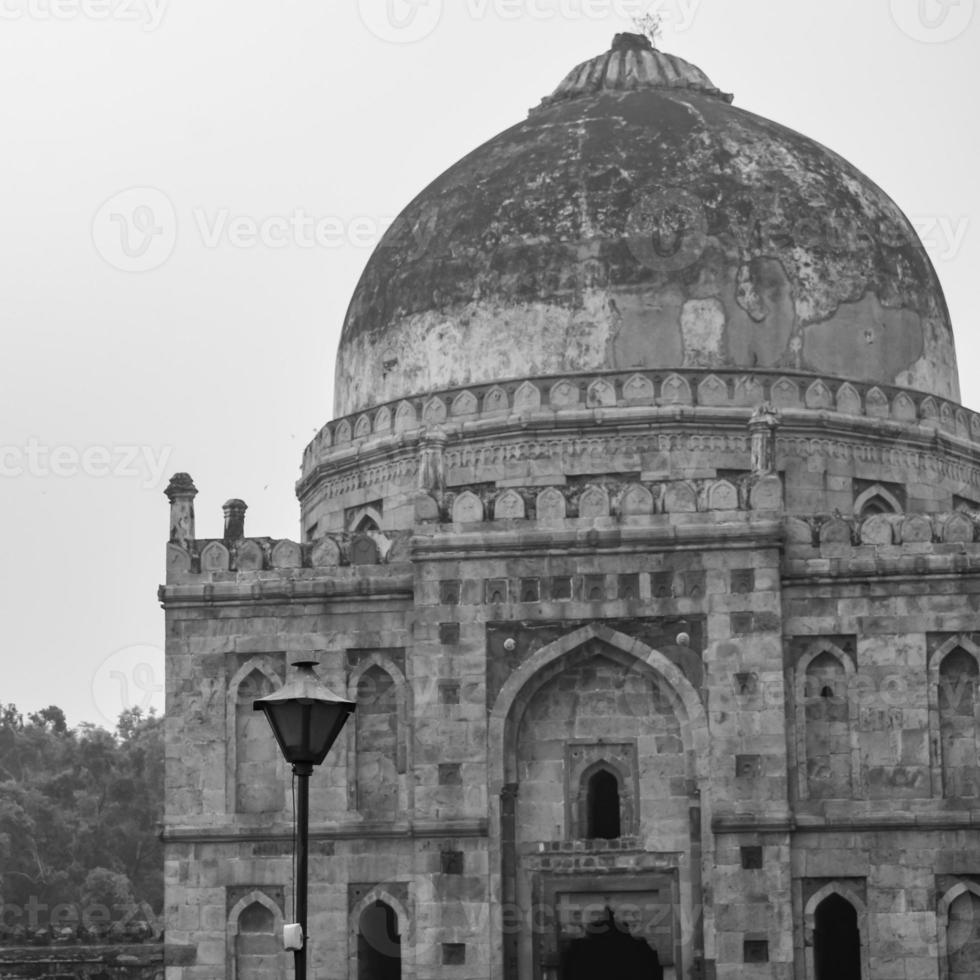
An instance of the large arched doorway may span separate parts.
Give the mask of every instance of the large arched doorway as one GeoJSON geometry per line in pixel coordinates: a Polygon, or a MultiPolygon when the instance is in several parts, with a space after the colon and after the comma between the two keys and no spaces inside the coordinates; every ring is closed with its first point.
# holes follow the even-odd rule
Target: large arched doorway
{"type": "Polygon", "coordinates": [[[846,899],[835,893],[824,899],[816,909],[814,924],[814,961],[816,980],[861,980],[861,943],[856,910],[846,899]]]}
{"type": "Polygon", "coordinates": [[[592,980],[613,973],[618,980],[663,980],[664,972],[657,953],[642,939],[631,936],[627,928],[616,920],[611,910],[607,908],[605,918],[588,925],[585,937],[573,941],[566,946],[561,957],[560,980],[592,980]]]}
{"type": "Polygon", "coordinates": [[[533,976],[589,977],[612,964],[629,980],[635,964],[637,980],[659,976],[645,968],[654,961],[678,971],[681,961],[680,870],[669,866],[636,872],[634,850],[646,847],[661,853],[685,854],[691,851],[690,811],[691,759],[685,748],[683,716],[676,697],[663,676],[604,639],[594,636],[574,649],[527,691],[512,731],[517,784],[511,821],[503,834],[514,838],[513,895],[525,926],[514,937],[516,967],[512,976],[524,980],[533,976]],[[635,903],[654,910],[630,933],[620,912],[635,903]],[[612,908],[619,925],[608,928],[597,922],[584,937],[581,930],[602,908],[612,908]],[[563,955],[581,938],[589,940],[562,967],[563,955]],[[574,873],[556,873],[556,858],[574,873]]]}

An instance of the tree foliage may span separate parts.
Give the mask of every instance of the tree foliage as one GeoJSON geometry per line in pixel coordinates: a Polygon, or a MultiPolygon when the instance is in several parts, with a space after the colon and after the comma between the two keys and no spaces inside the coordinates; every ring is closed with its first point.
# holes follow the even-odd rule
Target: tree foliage
{"type": "Polygon", "coordinates": [[[3,926],[38,930],[85,925],[91,908],[99,908],[96,920],[111,924],[160,914],[163,900],[163,857],[158,835],[163,813],[163,719],[135,708],[121,714],[114,733],[87,723],[69,729],[63,711],[54,706],[23,716],[14,705],[0,705],[0,903],[4,907],[3,926]]]}

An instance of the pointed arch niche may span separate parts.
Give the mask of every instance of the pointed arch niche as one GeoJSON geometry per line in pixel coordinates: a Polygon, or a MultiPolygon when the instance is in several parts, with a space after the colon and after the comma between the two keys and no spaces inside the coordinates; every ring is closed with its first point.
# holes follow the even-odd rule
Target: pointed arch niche
{"type": "Polygon", "coordinates": [[[804,905],[804,947],[806,980],[867,980],[871,977],[868,953],[868,921],[866,904],[854,880],[829,882],[814,893],[804,905]]]}
{"type": "MultiPolygon", "coordinates": [[[[613,835],[633,838],[629,846],[671,856],[654,884],[673,917],[657,940],[663,962],[681,969],[701,942],[702,917],[693,913],[702,903],[700,872],[703,851],[712,847],[710,834],[702,841],[698,826],[710,826],[707,768],[710,760],[705,713],[699,695],[680,669],[660,653],[634,638],[597,623],[578,629],[532,653],[504,682],[489,716],[488,740],[491,771],[490,864],[494,891],[505,905],[521,909],[527,928],[505,930],[502,942],[492,942],[493,976],[534,976],[567,939],[558,910],[553,910],[554,933],[532,928],[530,915],[553,886],[538,857],[556,848],[575,851],[601,846],[613,835]],[[517,971],[504,970],[504,961],[519,964],[517,971]]],[[[594,887],[587,865],[577,875],[565,876],[560,890],[594,887]]]]}
{"type": "Polygon", "coordinates": [[[351,907],[348,918],[348,980],[413,980],[415,974],[413,925],[409,910],[404,901],[397,896],[398,886],[377,885],[351,907]]]}
{"type": "Polygon", "coordinates": [[[975,980],[980,964],[980,885],[973,881],[962,881],[953,886],[939,901],[937,911],[937,921],[940,967],[940,980],[975,980]]]}
{"type": "Polygon", "coordinates": [[[978,762],[980,723],[980,649],[968,635],[952,636],[935,650],[929,661],[929,717],[933,795],[951,798],[974,798],[980,795],[980,766],[978,762]]]}
{"type": "Polygon", "coordinates": [[[289,955],[282,948],[283,915],[278,905],[266,893],[256,890],[242,897],[229,911],[226,928],[226,980],[285,980],[289,955]]]}
{"type": "Polygon", "coordinates": [[[229,683],[226,701],[226,809],[228,813],[278,813],[284,808],[289,781],[282,758],[268,723],[261,713],[253,710],[253,701],[277,690],[283,682],[267,658],[255,657],[245,662],[234,675],[229,683]]]}
{"type": "Polygon", "coordinates": [[[879,484],[875,484],[862,492],[854,499],[853,512],[855,516],[862,519],[879,514],[901,514],[905,511],[900,500],[887,488],[879,484]]]}
{"type": "Polygon", "coordinates": [[[410,694],[404,673],[394,657],[377,652],[359,658],[349,676],[348,697],[357,703],[352,734],[348,742],[348,795],[350,808],[357,810],[368,820],[393,821],[409,808],[409,788],[406,781],[409,734],[408,727],[410,694]]]}
{"type": "Polygon", "coordinates": [[[858,712],[857,691],[854,683],[855,665],[851,658],[832,642],[819,641],[809,646],[796,665],[796,747],[798,780],[797,789],[799,799],[849,799],[856,795],[860,761],[858,735],[858,712]]]}

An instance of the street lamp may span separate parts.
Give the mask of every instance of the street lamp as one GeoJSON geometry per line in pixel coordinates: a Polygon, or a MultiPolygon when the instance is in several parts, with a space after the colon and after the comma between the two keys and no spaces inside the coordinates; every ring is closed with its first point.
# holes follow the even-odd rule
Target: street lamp
{"type": "Polygon", "coordinates": [[[309,813],[309,779],[314,767],[322,763],[350,715],[356,708],[355,703],[339,697],[320,682],[314,671],[315,661],[298,661],[293,664],[297,671],[279,691],[253,702],[253,709],[264,712],[286,761],[290,763],[297,780],[296,826],[297,834],[295,914],[300,933],[298,945],[295,949],[295,980],[306,980],[306,941],[307,919],[309,813]]]}

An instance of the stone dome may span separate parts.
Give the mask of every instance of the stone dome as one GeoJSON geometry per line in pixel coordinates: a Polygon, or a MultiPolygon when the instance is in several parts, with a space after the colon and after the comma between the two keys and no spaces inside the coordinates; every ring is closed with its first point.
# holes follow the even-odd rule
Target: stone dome
{"type": "Polygon", "coordinates": [[[346,316],[338,355],[335,409],[339,416],[415,394],[517,378],[601,371],[708,369],[799,371],[855,381],[913,388],[958,401],[958,383],[949,314],[934,270],[909,220],[883,191],[840,156],[794,131],[734,106],[698,67],[656,50],[643,36],[618,35],[610,51],[578,67],[523,121],[479,147],[430,184],[394,222],[365,267],[346,316]]]}

